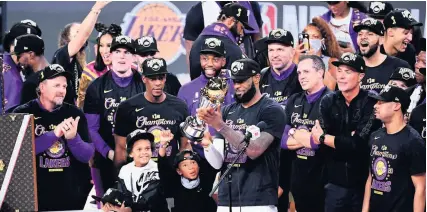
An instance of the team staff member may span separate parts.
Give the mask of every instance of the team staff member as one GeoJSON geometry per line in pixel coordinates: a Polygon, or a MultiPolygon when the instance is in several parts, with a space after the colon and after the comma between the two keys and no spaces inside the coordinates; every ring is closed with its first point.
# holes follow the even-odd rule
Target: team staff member
{"type": "MultiPolygon", "coordinates": [[[[13,111],[14,108],[20,105],[20,95],[16,95],[22,90],[23,83],[27,77],[27,72],[32,73],[33,71],[20,70],[23,68],[18,66],[18,61],[17,57],[13,54],[15,45],[15,39],[22,35],[29,34],[33,34],[41,36],[42,32],[38,26],[34,21],[26,19],[14,24],[11,28],[9,32],[5,33],[2,43],[2,46],[5,52],[3,52],[3,66],[4,88],[4,98],[6,101],[5,106],[5,110],[13,111]]],[[[0,112],[2,112],[2,108],[0,108],[0,112]]],[[[0,98],[2,98],[0,94],[0,98]]]]}
{"type": "Polygon", "coordinates": [[[379,101],[374,105],[376,118],[382,121],[385,127],[380,129],[372,134],[369,139],[370,155],[370,173],[366,182],[365,194],[363,208],[362,212],[409,211],[415,211],[420,212],[424,211],[425,205],[426,173],[426,149],[425,142],[414,129],[405,123],[404,116],[409,105],[410,101],[409,97],[403,89],[392,86],[386,86],[379,95],[372,96],[379,101]]]}
{"type": "Polygon", "coordinates": [[[270,67],[264,68],[262,71],[260,86],[261,93],[266,93],[279,104],[286,105],[287,98],[291,95],[302,91],[301,86],[298,82],[297,65],[293,63],[293,58],[295,53],[294,44],[294,40],[291,32],[281,29],[275,29],[270,32],[267,40],[265,41],[268,45],[268,56],[270,67]]]}
{"type": "MultiPolygon", "coordinates": [[[[141,66],[145,59],[155,57],[159,51],[157,47],[157,42],[155,38],[156,37],[148,36],[144,36],[136,40],[136,55],[137,59],[138,69],[141,73],[142,66],[141,66]]],[[[176,76],[172,73],[167,73],[166,78],[166,82],[164,90],[165,92],[174,96],[176,96],[178,92],[181,87],[181,84],[176,76]]]]}
{"type": "Polygon", "coordinates": [[[408,109],[408,113],[411,113],[412,111],[416,106],[426,102],[426,76],[425,78],[426,72],[426,49],[425,51],[426,45],[425,38],[421,38],[422,47],[420,51],[417,56],[417,61],[415,65],[415,71],[417,83],[418,84],[408,89],[408,92],[411,93],[411,103],[408,109]]]}
{"type": "Polygon", "coordinates": [[[383,22],[385,29],[385,36],[383,44],[380,48],[381,53],[386,54],[390,56],[394,56],[406,61],[411,67],[413,69],[415,65],[415,60],[416,52],[414,47],[411,43],[413,36],[413,31],[415,26],[422,26],[423,24],[419,22],[412,18],[411,13],[407,10],[402,10],[396,9],[386,15],[383,22]]]}
{"type": "MultiPolygon", "coordinates": [[[[200,52],[200,61],[202,69],[202,74],[197,78],[186,84],[179,90],[178,94],[178,98],[182,99],[187,105],[190,113],[193,117],[195,114],[200,102],[200,93],[201,89],[205,87],[209,80],[213,77],[228,77],[228,70],[225,74],[221,72],[226,63],[226,59],[225,57],[226,51],[224,43],[220,40],[214,37],[210,37],[205,39],[203,46],[200,52]]],[[[231,78],[227,80],[228,87],[228,91],[224,100],[224,105],[228,105],[234,102],[233,95],[234,91],[232,82],[231,78]]],[[[203,148],[199,145],[192,145],[193,149],[202,157],[204,158],[203,148]]],[[[210,133],[213,134],[215,133],[215,129],[209,128],[210,133]]]]}
{"type": "Polygon", "coordinates": [[[376,102],[371,98],[367,97],[369,92],[361,89],[359,85],[364,75],[366,68],[364,60],[361,56],[351,53],[344,53],[339,61],[333,62],[333,65],[337,66],[337,81],[339,90],[326,95],[320,102],[320,119],[316,123],[312,130],[312,134],[315,144],[327,145],[327,151],[326,171],[327,184],[325,187],[326,196],[325,201],[325,211],[361,211],[362,208],[364,185],[366,181],[368,156],[367,149],[368,138],[371,132],[381,127],[381,123],[374,120],[373,107],[376,102]]]}
{"type": "Polygon", "coordinates": [[[189,114],[186,106],[184,102],[176,97],[164,92],[167,71],[166,62],[163,58],[151,58],[145,60],[142,65],[143,73],[143,81],[147,90],[121,103],[118,108],[115,119],[115,126],[114,130],[115,144],[114,164],[118,169],[126,160],[126,136],[135,129],[141,129],[153,134],[155,138],[156,149],[152,156],[153,160],[157,161],[158,153],[158,149],[160,148],[159,137],[161,131],[169,129],[175,137],[167,148],[166,156],[175,155],[178,151],[178,144],[180,149],[191,148],[187,140],[180,132],[179,124],[185,121],[189,114]]]}
{"type": "Polygon", "coordinates": [[[35,149],[37,169],[37,185],[38,211],[55,210],[79,210],[83,208],[88,193],[90,188],[88,161],[94,155],[94,148],[90,142],[86,119],[81,111],[76,107],[67,103],[63,103],[66,94],[67,80],[70,76],[59,64],[54,64],[47,67],[41,71],[39,87],[38,86],[39,97],[15,109],[13,113],[28,113],[34,115],[35,149]]]}
{"type": "Polygon", "coordinates": [[[325,71],[325,65],[323,61],[319,56],[313,55],[304,55],[299,58],[298,71],[298,79],[304,91],[293,95],[288,99],[285,111],[286,117],[285,121],[286,125],[282,138],[281,145],[282,149],[290,150],[294,150],[292,165],[291,186],[291,192],[295,202],[297,212],[315,212],[324,210],[324,184],[321,177],[324,164],[323,155],[323,147],[321,151],[318,145],[315,145],[311,137],[311,130],[319,116],[319,105],[322,97],[331,92],[324,84],[323,79],[325,71]]]}
{"type": "Polygon", "coordinates": [[[244,34],[244,29],[252,29],[248,22],[248,10],[244,7],[238,3],[229,3],[223,7],[221,12],[218,17],[218,21],[210,25],[205,27],[202,32],[194,42],[191,48],[189,57],[190,71],[190,76],[192,80],[196,78],[200,75],[202,71],[200,63],[200,51],[203,45],[204,40],[208,37],[215,37],[224,42],[225,48],[227,49],[226,56],[226,68],[229,69],[232,62],[236,60],[241,59],[244,55],[240,47],[236,38],[244,34]]]}
{"type": "Polygon", "coordinates": [[[408,68],[403,67],[399,67],[395,69],[393,73],[390,77],[389,80],[389,84],[393,86],[399,87],[405,90],[415,85],[416,84],[415,73],[414,71],[408,68]]]}
{"type": "Polygon", "coordinates": [[[119,104],[137,94],[142,93],[144,89],[140,74],[136,70],[132,70],[132,66],[134,59],[135,48],[133,40],[127,36],[118,36],[113,39],[110,50],[111,54],[111,70],[93,81],[88,87],[84,104],[84,112],[88,121],[89,131],[97,152],[94,159],[94,165],[92,171],[92,178],[94,179],[96,195],[101,197],[107,189],[112,187],[115,181],[113,161],[115,145],[113,136],[114,122],[114,116],[119,104]],[[101,179],[98,176],[97,171],[99,171],[101,179]]]}
{"type": "Polygon", "coordinates": [[[361,24],[354,27],[354,31],[358,33],[357,36],[357,45],[359,46],[360,54],[363,58],[365,62],[366,66],[365,75],[362,80],[361,88],[367,90],[374,91],[378,93],[388,84],[389,78],[397,67],[403,67],[410,68],[409,64],[401,59],[383,54],[380,50],[380,40],[384,35],[384,27],[382,23],[372,18],[367,18],[362,20],[361,24]]]}
{"type": "Polygon", "coordinates": [[[238,168],[233,167],[230,172],[233,183],[231,185],[231,192],[228,188],[226,180],[222,182],[219,187],[218,204],[218,211],[228,211],[229,199],[230,191],[231,193],[233,210],[237,210],[241,207],[242,211],[277,211],[278,175],[277,171],[279,167],[279,151],[280,141],[284,127],[284,114],[283,110],[278,103],[264,95],[259,91],[260,76],[260,69],[258,64],[254,61],[250,59],[241,59],[232,63],[231,77],[234,81],[235,97],[236,102],[224,107],[222,111],[218,108],[214,109],[210,107],[198,109],[197,113],[198,117],[209,125],[215,128],[218,133],[216,138],[225,151],[219,151],[215,148],[208,148],[205,152],[205,156],[208,161],[213,167],[224,171],[231,162],[236,158],[239,151],[242,147],[242,142],[245,136],[243,134],[249,125],[256,125],[262,121],[266,123],[266,128],[261,132],[259,137],[251,140],[248,147],[243,155],[239,159],[236,164],[238,168]]]}

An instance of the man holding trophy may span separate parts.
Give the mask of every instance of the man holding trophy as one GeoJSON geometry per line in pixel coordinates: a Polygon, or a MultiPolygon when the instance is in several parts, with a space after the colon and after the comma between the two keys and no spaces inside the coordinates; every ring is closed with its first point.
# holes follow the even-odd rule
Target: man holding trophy
{"type": "MultiPolygon", "coordinates": [[[[178,93],[177,97],[183,100],[188,105],[188,110],[193,117],[196,113],[196,109],[202,107],[207,107],[209,102],[227,105],[234,102],[233,95],[233,89],[232,82],[228,75],[228,71],[222,72],[222,68],[226,65],[226,60],[225,56],[226,52],[224,42],[217,38],[213,37],[209,37],[204,40],[202,48],[200,52],[200,62],[202,70],[202,75],[181,87],[178,93]]],[[[194,135],[187,137],[192,141],[196,141],[192,145],[193,150],[197,152],[203,159],[204,157],[203,149],[199,144],[195,144],[203,135],[203,131],[196,130],[197,138],[194,138],[194,135]]],[[[214,134],[215,130],[211,127],[209,127],[209,133],[214,134]]],[[[193,129],[192,124],[188,123],[184,126],[189,127],[189,129],[193,129]]],[[[195,121],[195,119],[187,119],[190,121],[195,121]]],[[[186,132],[186,134],[190,133],[191,132],[186,132]]],[[[205,126],[203,124],[203,130],[205,126]]]]}

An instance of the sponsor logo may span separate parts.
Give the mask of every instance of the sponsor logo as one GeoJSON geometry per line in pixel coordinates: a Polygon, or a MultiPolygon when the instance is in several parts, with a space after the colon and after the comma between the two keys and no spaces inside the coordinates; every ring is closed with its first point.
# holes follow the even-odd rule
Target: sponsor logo
{"type": "Polygon", "coordinates": [[[260,7],[260,11],[261,17],[263,21],[263,24],[261,28],[263,37],[264,36],[268,36],[269,32],[277,28],[277,21],[278,11],[277,7],[274,3],[268,2],[259,2],[260,7]]]}

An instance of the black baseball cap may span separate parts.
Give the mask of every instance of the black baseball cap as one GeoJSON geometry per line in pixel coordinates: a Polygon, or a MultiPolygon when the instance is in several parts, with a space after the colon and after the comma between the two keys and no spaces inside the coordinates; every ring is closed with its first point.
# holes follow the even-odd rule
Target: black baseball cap
{"type": "Polygon", "coordinates": [[[224,57],[226,53],[224,42],[219,39],[214,37],[210,37],[205,39],[202,45],[202,48],[200,52],[202,54],[207,54],[211,53],[224,57]]]}
{"type": "Polygon", "coordinates": [[[230,17],[234,17],[237,20],[242,23],[245,29],[250,30],[254,30],[249,24],[249,15],[247,10],[245,7],[238,3],[226,3],[222,9],[221,13],[225,15],[230,17]]]}
{"type": "Polygon", "coordinates": [[[134,40],[128,36],[122,35],[121,35],[113,38],[110,50],[110,52],[112,52],[119,48],[124,48],[126,49],[133,54],[135,54],[135,49],[134,40]]]}
{"type": "Polygon", "coordinates": [[[289,31],[281,29],[275,29],[271,31],[270,32],[267,39],[266,39],[265,43],[269,44],[274,43],[280,43],[289,46],[294,46],[294,39],[292,33],[289,31]]]}
{"type": "Polygon", "coordinates": [[[369,5],[368,12],[368,16],[369,16],[376,19],[384,19],[385,16],[394,9],[391,3],[387,2],[375,1],[371,1],[369,5]]]}
{"type": "Polygon", "coordinates": [[[141,55],[148,53],[155,52],[159,52],[157,45],[157,42],[155,38],[151,36],[143,36],[135,41],[136,47],[136,54],[141,55]]]}
{"type": "Polygon", "coordinates": [[[251,59],[245,58],[246,59],[241,59],[234,61],[231,65],[231,74],[230,78],[234,80],[245,80],[257,74],[260,74],[261,69],[258,63],[251,59]]]}
{"type": "Polygon", "coordinates": [[[408,10],[396,9],[387,14],[384,19],[383,24],[384,22],[385,29],[396,27],[407,29],[411,29],[415,26],[422,26],[423,24],[413,19],[411,14],[408,10]]]}
{"type": "Polygon", "coordinates": [[[400,67],[396,68],[390,77],[389,80],[396,80],[405,82],[406,86],[410,87],[416,84],[417,82],[415,77],[415,73],[412,69],[404,67],[400,67]]]}
{"type": "Polygon", "coordinates": [[[347,53],[349,52],[345,53],[344,53],[339,60],[340,61],[336,61],[332,62],[333,65],[337,67],[341,65],[346,65],[352,67],[356,72],[363,73],[365,72],[366,68],[365,62],[361,56],[353,53],[347,53]]]}
{"type": "Polygon", "coordinates": [[[174,167],[177,168],[178,168],[180,163],[185,160],[194,160],[198,163],[200,162],[200,158],[196,152],[188,149],[186,149],[178,153],[177,154],[174,159],[174,167]],[[186,154],[189,154],[187,157],[186,154]]]}
{"type": "Polygon", "coordinates": [[[10,52],[10,46],[14,41],[16,38],[22,35],[28,34],[32,34],[40,36],[42,35],[42,33],[36,22],[33,21],[29,19],[26,19],[14,24],[8,32],[4,35],[3,42],[2,44],[4,49],[6,52],[10,52]]]}
{"type": "Polygon", "coordinates": [[[15,49],[14,47],[14,52],[10,54],[14,54],[18,56],[23,53],[32,51],[38,55],[40,55],[44,54],[44,52],[45,48],[43,39],[37,35],[31,34],[27,34],[19,36],[15,39],[14,43],[15,49]]]}
{"type": "Polygon", "coordinates": [[[383,36],[384,34],[384,30],[385,30],[383,25],[382,22],[379,21],[373,18],[366,18],[362,20],[362,22],[358,25],[354,26],[354,31],[357,32],[361,31],[362,29],[366,29],[377,34],[378,35],[383,36]]]}
{"type": "Polygon", "coordinates": [[[69,72],[65,71],[63,67],[61,65],[57,64],[51,64],[40,71],[39,78],[39,83],[43,82],[44,80],[51,79],[55,78],[59,76],[63,76],[66,77],[67,81],[71,79],[71,75],[69,72]]]}
{"type": "Polygon", "coordinates": [[[420,51],[426,51],[426,38],[420,38],[420,45],[419,43],[420,47],[420,51]]]}
{"type": "Polygon", "coordinates": [[[167,65],[166,61],[162,58],[147,58],[142,64],[142,75],[147,76],[159,75],[168,73],[167,69],[167,65]]]}
{"type": "Polygon", "coordinates": [[[114,188],[109,188],[102,197],[100,197],[93,195],[92,196],[93,199],[104,204],[109,203],[115,206],[119,206],[119,207],[123,205],[124,203],[125,207],[130,207],[132,204],[133,203],[132,198],[130,195],[127,195],[119,190],[114,188]]]}
{"type": "Polygon", "coordinates": [[[389,102],[395,102],[400,103],[402,108],[402,112],[405,113],[410,103],[410,98],[408,93],[403,89],[395,86],[387,85],[381,90],[380,94],[375,94],[370,92],[369,95],[370,97],[380,101],[389,102]]]}
{"type": "Polygon", "coordinates": [[[135,142],[139,140],[146,140],[150,141],[151,144],[153,144],[155,138],[153,134],[141,129],[136,129],[127,136],[126,141],[127,146],[126,146],[129,151],[131,150],[135,142]]]}

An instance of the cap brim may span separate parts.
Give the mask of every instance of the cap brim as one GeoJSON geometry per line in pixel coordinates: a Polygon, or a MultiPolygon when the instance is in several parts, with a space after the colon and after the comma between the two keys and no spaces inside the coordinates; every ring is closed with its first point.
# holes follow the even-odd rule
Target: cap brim
{"type": "Polygon", "coordinates": [[[201,50],[200,53],[207,54],[214,54],[220,56],[226,56],[222,53],[221,53],[218,51],[210,49],[204,49],[206,50],[201,50]]]}
{"type": "Polygon", "coordinates": [[[250,78],[251,77],[253,76],[238,76],[230,75],[230,79],[235,80],[246,80],[250,78]]]}
{"type": "Polygon", "coordinates": [[[96,201],[98,202],[102,202],[102,197],[97,197],[99,196],[92,195],[91,197],[96,201]]]}
{"type": "Polygon", "coordinates": [[[163,72],[156,72],[148,74],[144,74],[144,72],[142,72],[142,76],[147,76],[145,77],[160,75],[164,74],[168,74],[170,72],[165,71],[163,72]]]}
{"type": "Polygon", "coordinates": [[[136,54],[142,54],[150,52],[159,52],[159,50],[155,48],[151,48],[142,50],[138,50],[138,48],[136,48],[136,54]]]}
{"type": "Polygon", "coordinates": [[[376,19],[384,19],[385,17],[385,15],[377,14],[366,14],[370,17],[376,19]]]}
{"type": "Polygon", "coordinates": [[[276,39],[268,39],[263,42],[268,45],[269,44],[274,43],[278,43],[288,46],[292,46],[294,45],[290,42],[286,42],[276,39]]]}
{"type": "Polygon", "coordinates": [[[255,30],[246,22],[240,22],[243,24],[244,28],[244,29],[249,30],[255,30]]]}
{"type": "Polygon", "coordinates": [[[141,133],[137,135],[130,140],[130,142],[134,143],[135,142],[139,140],[149,140],[150,142],[154,142],[155,137],[154,136],[152,133],[141,133]]]}
{"type": "Polygon", "coordinates": [[[337,67],[339,67],[341,65],[345,65],[350,67],[354,69],[353,71],[361,73],[364,73],[358,70],[360,69],[358,67],[354,67],[353,65],[339,61],[333,61],[332,64],[337,67]]]}
{"type": "Polygon", "coordinates": [[[378,94],[370,92],[369,91],[368,96],[374,99],[380,101],[382,101],[389,102],[387,101],[382,97],[378,94]]]}
{"type": "Polygon", "coordinates": [[[369,26],[363,25],[359,24],[361,25],[354,26],[354,28],[353,28],[355,32],[359,32],[364,29],[366,29],[377,34],[377,35],[381,35],[382,37],[383,33],[378,32],[375,28],[369,26]]]}
{"type": "Polygon", "coordinates": [[[121,45],[117,45],[113,47],[113,45],[110,49],[110,53],[118,49],[118,48],[122,48],[126,49],[133,54],[135,54],[135,48],[132,47],[124,44],[119,44],[121,45]]]}
{"type": "Polygon", "coordinates": [[[412,21],[410,25],[413,26],[423,26],[423,23],[415,21],[413,23],[412,21]]]}

